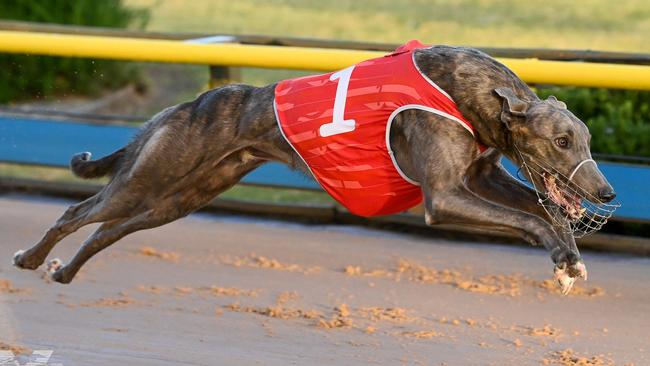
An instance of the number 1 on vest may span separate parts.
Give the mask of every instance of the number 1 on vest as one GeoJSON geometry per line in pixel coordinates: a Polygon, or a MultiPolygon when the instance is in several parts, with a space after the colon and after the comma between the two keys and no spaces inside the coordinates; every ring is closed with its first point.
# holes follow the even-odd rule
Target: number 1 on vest
{"type": "Polygon", "coordinates": [[[320,136],[325,137],[350,132],[355,129],[355,120],[351,119],[347,120],[344,119],[345,106],[347,97],[347,92],[349,83],[354,66],[351,66],[347,68],[334,73],[330,77],[331,81],[339,80],[337,86],[332,118],[332,122],[321,125],[319,130],[320,136]]]}

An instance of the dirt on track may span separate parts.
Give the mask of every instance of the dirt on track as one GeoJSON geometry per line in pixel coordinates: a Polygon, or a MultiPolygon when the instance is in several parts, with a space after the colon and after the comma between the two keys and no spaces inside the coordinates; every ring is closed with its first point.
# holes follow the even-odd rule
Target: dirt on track
{"type": "MultiPolygon", "coordinates": [[[[561,296],[550,279],[552,265],[544,250],[446,241],[348,226],[309,226],[229,216],[198,214],[160,228],[130,235],[92,259],[69,286],[49,282],[42,269],[27,272],[11,267],[11,254],[34,244],[71,202],[7,195],[0,197],[0,317],[0,350],[10,349],[19,354],[20,365],[27,361],[31,350],[53,350],[50,364],[77,365],[366,365],[650,365],[650,325],[650,259],[590,253],[583,253],[589,272],[589,283],[581,282],[569,297],[561,296]]],[[[67,261],[96,226],[82,229],[59,244],[51,256],[67,261]]]]}

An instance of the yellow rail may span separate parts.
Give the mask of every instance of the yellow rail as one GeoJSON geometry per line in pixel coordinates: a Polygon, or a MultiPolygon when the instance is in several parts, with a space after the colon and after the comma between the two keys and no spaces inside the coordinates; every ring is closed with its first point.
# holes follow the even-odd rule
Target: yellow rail
{"type": "MultiPolygon", "coordinates": [[[[8,31],[0,31],[0,52],[71,57],[99,58],[121,60],[240,66],[307,70],[330,71],[340,69],[366,59],[382,56],[383,52],[333,49],[231,44],[196,44],[179,41],[97,36],[8,31]]],[[[625,65],[521,59],[501,58],[499,60],[511,69],[526,82],[531,83],[629,89],[650,90],[650,66],[625,65]]]]}

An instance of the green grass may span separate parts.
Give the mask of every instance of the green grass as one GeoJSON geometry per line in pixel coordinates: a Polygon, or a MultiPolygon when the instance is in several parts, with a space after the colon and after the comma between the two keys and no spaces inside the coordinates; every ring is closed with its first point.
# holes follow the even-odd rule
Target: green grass
{"type": "Polygon", "coordinates": [[[25,178],[56,182],[87,183],[89,182],[97,184],[98,183],[106,183],[105,179],[84,180],[73,175],[68,169],[34,166],[4,163],[0,163],[0,177],[25,178]]]}
{"type": "Polygon", "coordinates": [[[220,198],[233,199],[245,201],[276,203],[287,203],[291,204],[295,203],[306,204],[335,204],[336,202],[328,195],[324,192],[298,190],[290,189],[270,188],[245,185],[237,185],[219,196],[220,198]]]}
{"type": "Polygon", "coordinates": [[[355,0],[236,0],[196,0],[191,2],[182,0],[126,0],[127,5],[150,8],[151,16],[147,30],[255,34],[385,42],[401,42],[415,38],[431,43],[480,46],[519,47],[548,47],[649,52],[650,47],[650,3],[646,0],[580,0],[576,1],[548,0],[543,2],[512,0],[355,0]]]}
{"type": "MultiPolygon", "coordinates": [[[[511,0],[373,0],[270,0],[196,0],[191,2],[180,0],[125,0],[127,5],[137,8],[149,8],[150,18],[147,29],[153,31],[252,34],[399,43],[412,39],[418,39],[425,43],[476,46],[611,50],[650,53],[650,0],[621,0],[614,4],[609,0],[581,0],[577,1],[549,0],[542,2],[511,0]]],[[[260,85],[304,74],[296,71],[244,69],[242,82],[254,85],[260,85]]]]}

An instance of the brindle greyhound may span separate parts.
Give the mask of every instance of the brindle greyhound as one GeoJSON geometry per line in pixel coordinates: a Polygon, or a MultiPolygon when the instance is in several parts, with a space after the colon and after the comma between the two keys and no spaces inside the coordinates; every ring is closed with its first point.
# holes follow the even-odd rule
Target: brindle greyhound
{"type": "MultiPolygon", "coordinates": [[[[460,224],[518,236],[534,244],[540,243],[549,250],[555,266],[556,278],[565,293],[569,291],[576,278],[586,278],[586,271],[573,236],[553,226],[547,212],[540,206],[535,192],[509,175],[500,164],[500,156],[504,155],[521,166],[523,154],[551,162],[558,171],[567,176],[573,172],[573,183],[604,202],[611,201],[616,194],[595,164],[580,164],[590,158],[590,135],[587,127],[553,96],[543,101],[510,70],[489,56],[474,49],[437,46],[416,51],[415,60],[420,70],[451,96],[464,116],[474,125],[477,140],[493,149],[480,155],[475,140],[463,127],[427,111],[409,110],[401,112],[391,126],[390,143],[398,164],[407,176],[414,178],[421,183],[425,205],[425,220],[428,225],[447,223],[460,224]]],[[[185,216],[205,205],[222,192],[236,184],[244,175],[268,161],[278,161],[308,172],[302,161],[282,136],[275,119],[273,104],[275,84],[259,88],[245,85],[230,85],[206,92],[193,101],[168,108],[152,118],[131,143],[110,155],[91,162],[89,153],[76,154],[71,160],[71,170],[80,177],[89,178],[111,175],[111,180],[100,192],[85,201],[71,206],[35,246],[14,255],[14,264],[20,268],[37,269],[58,242],[84,225],[101,222],[101,226],[88,238],[68,265],[54,262],[53,280],[62,283],[69,283],[85,262],[100,251],[132,232],[160,226],[185,216]]],[[[538,177],[528,177],[542,192],[546,184],[538,177]]]]}

